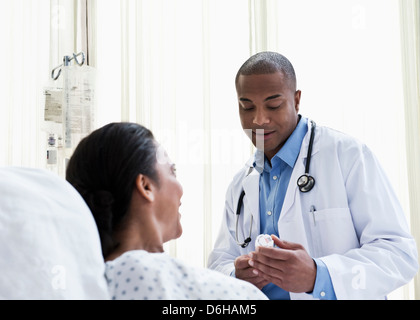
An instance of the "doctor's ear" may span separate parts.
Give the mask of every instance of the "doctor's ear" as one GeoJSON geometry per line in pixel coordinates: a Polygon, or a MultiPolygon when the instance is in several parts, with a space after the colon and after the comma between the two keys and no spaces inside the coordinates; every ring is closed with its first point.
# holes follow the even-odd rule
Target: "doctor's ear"
{"type": "Polygon", "coordinates": [[[297,90],[295,93],[294,98],[295,105],[295,109],[298,113],[300,104],[301,96],[301,90],[297,90]]]}
{"type": "Polygon", "coordinates": [[[154,181],[148,177],[142,174],[139,174],[136,179],[135,183],[135,187],[140,194],[145,200],[149,202],[153,202],[155,198],[155,194],[154,194],[156,187],[154,181]]]}

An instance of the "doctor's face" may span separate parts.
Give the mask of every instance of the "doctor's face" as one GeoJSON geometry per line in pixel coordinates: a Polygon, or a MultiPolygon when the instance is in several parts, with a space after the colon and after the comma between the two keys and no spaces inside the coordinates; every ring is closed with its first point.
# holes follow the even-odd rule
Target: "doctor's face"
{"type": "Polygon", "coordinates": [[[301,92],[294,89],[282,72],[275,72],[277,73],[252,75],[240,75],[236,86],[239,105],[239,113],[242,127],[247,133],[251,139],[254,145],[261,149],[263,143],[265,154],[269,160],[279,151],[296,127],[298,120],[298,115],[301,92]]]}

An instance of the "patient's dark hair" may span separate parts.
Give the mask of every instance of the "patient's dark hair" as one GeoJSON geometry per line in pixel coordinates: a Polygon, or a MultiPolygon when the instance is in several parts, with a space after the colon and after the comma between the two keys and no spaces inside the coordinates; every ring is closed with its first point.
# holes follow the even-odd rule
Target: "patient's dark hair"
{"type": "Polygon", "coordinates": [[[250,57],[240,68],[237,73],[235,80],[235,84],[237,85],[239,76],[242,75],[252,75],[267,74],[279,72],[282,72],[286,78],[290,81],[291,88],[296,91],[296,75],[293,66],[289,60],[284,56],[276,52],[264,51],[265,52],[260,52],[250,57]]]}
{"type": "Polygon", "coordinates": [[[128,210],[137,176],[142,173],[158,183],[158,177],[156,169],[156,154],[157,146],[151,131],[141,125],[133,123],[111,123],[93,132],[79,143],[70,160],[66,172],[66,179],[82,196],[92,212],[97,225],[101,241],[102,253],[105,259],[113,251],[118,244],[113,240],[113,233],[122,221],[128,210]]]}

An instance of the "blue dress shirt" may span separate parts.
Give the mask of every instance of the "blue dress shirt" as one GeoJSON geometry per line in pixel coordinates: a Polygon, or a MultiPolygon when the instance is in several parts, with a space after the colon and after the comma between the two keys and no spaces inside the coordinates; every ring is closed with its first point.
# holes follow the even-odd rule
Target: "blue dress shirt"
{"type": "MultiPolygon", "coordinates": [[[[286,193],[294,166],[300,151],[303,139],[308,130],[307,126],[308,118],[301,117],[296,128],[283,146],[271,160],[264,157],[264,167],[260,175],[259,190],[260,188],[260,234],[274,234],[279,236],[278,227],[278,222],[286,193]]],[[[314,259],[317,266],[317,271],[315,285],[312,293],[315,298],[326,299],[336,299],[330,276],[327,268],[323,262],[318,259],[314,259]]],[[[271,283],[263,287],[262,291],[271,299],[290,299],[290,293],[271,283]]]]}

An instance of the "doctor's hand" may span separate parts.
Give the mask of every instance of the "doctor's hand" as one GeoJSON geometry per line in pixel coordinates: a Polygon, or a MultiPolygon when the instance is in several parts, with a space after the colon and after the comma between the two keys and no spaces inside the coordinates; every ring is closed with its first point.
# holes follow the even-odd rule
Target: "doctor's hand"
{"type": "Polygon", "coordinates": [[[316,276],[316,265],[314,261],[309,255],[302,245],[281,240],[277,237],[272,235],[273,242],[280,248],[257,247],[256,251],[249,254],[250,259],[248,261],[249,265],[253,268],[252,273],[257,276],[261,277],[287,291],[296,293],[303,292],[311,292],[314,287],[316,276]]]}
{"type": "Polygon", "coordinates": [[[252,268],[249,263],[250,258],[249,255],[243,255],[238,257],[237,257],[234,262],[235,268],[235,274],[236,278],[247,281],[255,285],[260,290],[266,285],[270,282],[264,278],[254,273],[252,268]]]}

